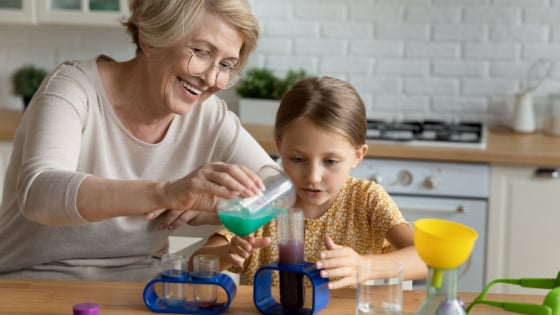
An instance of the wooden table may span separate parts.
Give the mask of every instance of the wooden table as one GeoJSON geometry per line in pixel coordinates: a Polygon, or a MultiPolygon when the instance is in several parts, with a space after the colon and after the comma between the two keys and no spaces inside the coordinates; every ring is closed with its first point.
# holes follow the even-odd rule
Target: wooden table
{"type": "MultiPolygon", "coordinates": [[[[100,315],[117,315],[154,314],[144,304],[142,296],[145,283],[139,282],[97,282],[75,281],[35,280],[18,280],[0,279],[0,315],[21,315],[25,314],[56,315],[72,314],[72,305],[89,301],[100,305],[100,315]]],[[[331,290],[329,304],[320,314],[334,314],[338,315],[349,314],[355,314],[355,291],[350,289],[331,290]]],[[[232,302],[229,309],[225,314],[259,314],[253,303],[253,286],[239,286],[235,298],[232,302]]],[[[425,297],[425,291],[404,291],[404,315],[414,314],[418,307],[425,297]]],[[[491,294],[492,299],[542,304],[543,296],[535,295],[515,295],[491,294]]],[[[498,309],[482,306],[476,306],[470,314],[495,314],[499,313],[498,309]]],[[[475,293],[463,293],[459,295],[468,303],[475,297],[475,293]]]]}

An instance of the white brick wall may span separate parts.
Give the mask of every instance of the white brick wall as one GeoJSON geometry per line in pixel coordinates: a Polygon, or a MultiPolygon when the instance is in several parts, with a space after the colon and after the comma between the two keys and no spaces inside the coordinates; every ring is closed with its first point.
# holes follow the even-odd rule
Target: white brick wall
{"type": "MultiPolygon", "coordinates": [[[[555,65],[560,59],[560,0],[250,0],[261,25],[263,35],[256,54],[252,56],[249,66],[267,66],[282,75],[292,68],[303,68],[312,74],[337,76],[354,84],[367,104],[369,117],[471,119],[484,120],[492,124],[507,123],[512,114],[514,96],[526,83],[528,69],[537,59],[551,59],[555,65]]],[[[99,53],[106,53],[122,61],[133,55],[133,48],[127,35],[121,28],[100,28],[45,26],[20,26],[0,24],[0,107],[21,108],[20,100],[12,96],[9,75],[17,67],[25,63],[33,63],[50,69],[67,58],[90,58],[99,53]]],[[[541,121],[546,114],[551,95],[560,94],[560,65],[556,67],[535,93],[535,105],[541,121]]],[[[236,111],[238,99],[233,92],[221,93],[236,111]]]]}

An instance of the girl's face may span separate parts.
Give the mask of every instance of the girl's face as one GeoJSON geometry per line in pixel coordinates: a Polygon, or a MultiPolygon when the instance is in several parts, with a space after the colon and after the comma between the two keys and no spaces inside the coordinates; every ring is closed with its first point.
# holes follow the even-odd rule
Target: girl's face
{"type": "Polygon", "coordinates": [[[324,213],[332,204],[338,193],[345,183],[351,169],[361,161],[367,151],[367,145],[356,148],[345,138],[338,134],[328,132],[305,119],[293,123],[286,129],[277,145],[284,170],[291,178],[296,188],[298,199],[296,206],[303,208],[307,217],[317,217],[324,213]]]}
{"type": "MultiPolygon", "coordinates": [[[[171,47],[161,48],[155,48],[143,47],[147,57],[148,63],[147,74],[148,86],[157,86],[158,99],[154,101],[161,102],[170,111],[179,114],[189,113],[195,106],[200,104],[209,97],[220,90],[216,83],[218,70],[221,66],[228,65],[234,66],[238,63],[239,55],[243,42],[237,30],[232,25],[227,23],[219,16],[212,14],[207,14],[198,28],[188,37],[171,47]],[[194,51],[214,59],[214,63],[217,67],[212,68],[207,73],[197,76],[189,72],[189,62],[196,62],[190,51],[194,51]]],[[[191,64],[190,69],[196,68],[197,64],[191,64]]],[[[225,75],[220,72],[220,76],[225,75]]]]}

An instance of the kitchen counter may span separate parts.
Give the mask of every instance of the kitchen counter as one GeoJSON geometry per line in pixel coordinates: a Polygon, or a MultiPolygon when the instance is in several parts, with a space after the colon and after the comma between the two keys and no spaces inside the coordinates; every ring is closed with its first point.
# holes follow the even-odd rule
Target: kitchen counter
{"type": "MultiPolygon", "coordinates": [[[[495,164],[560,167],[560,137],[539,133],[523,134],[515,133],[507,128],[491,128],[488,132],[486,149],[469,148],[435,147],[400,144],[391,144],[369,143],[368,157],[377,158],[416,159],[436,161],[442,161],[495,164]]],[[[273,139],[273,126],[266,125],[246,124],[245,127],[270,154],[278,154],[273,139]]]]}
{"type": "Polygon", "coordinates": [[[14,138],[15,131],[21,119],[22,111],[8,110],[4,109],[0,109],[0,141],[10,141],[14,138]]]}
{"type": "MultiPolygon", "coordinates": [[[[420,159],[425,160],[479,163],[552,167],[560,167],[560,137],[548,135],[543,133],[521,134],[511,132],[509,128],[492,128],[488,131],[487,140],[487,147],[482,149],[418,146],[402,144],[391,144],[369,143],[368,157],[406,159],[420,159]]],[[[22,111],[0,110],[0,141],[10,141],[13,137],[22,115],[22,111]]],[[[251,124],[245,124],[246,128],[270,154],[277,154],[272,134],[272,126],[251,124]]]]}

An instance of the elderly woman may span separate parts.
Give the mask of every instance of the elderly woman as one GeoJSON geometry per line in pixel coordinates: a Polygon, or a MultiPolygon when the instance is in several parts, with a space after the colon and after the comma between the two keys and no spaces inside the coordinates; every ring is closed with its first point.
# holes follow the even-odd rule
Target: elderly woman
{"type": "Polygon", "coordinates": [[[0,212],[0,277],[117,280],[147,280],[159,272],[160,257],[167,252],[169,231],[182,224],[218,223],[215,208],[216,198],[247,197],[257,194],[264,186],[254,172],[263,165],[273,163],[269,156],[242,127],[238,119],[215,94],[219,89],[227,89],[237,82],[250,53],[255,49],[259,33],[257,22],[245,0],[145,0],[130,2],[131,17],[124,24],[137,47],[135,56],[128,61],[118,62],[103,54],[92,60],[64,62],[46,78],[26,111],[16,134],[0,212]]]}

